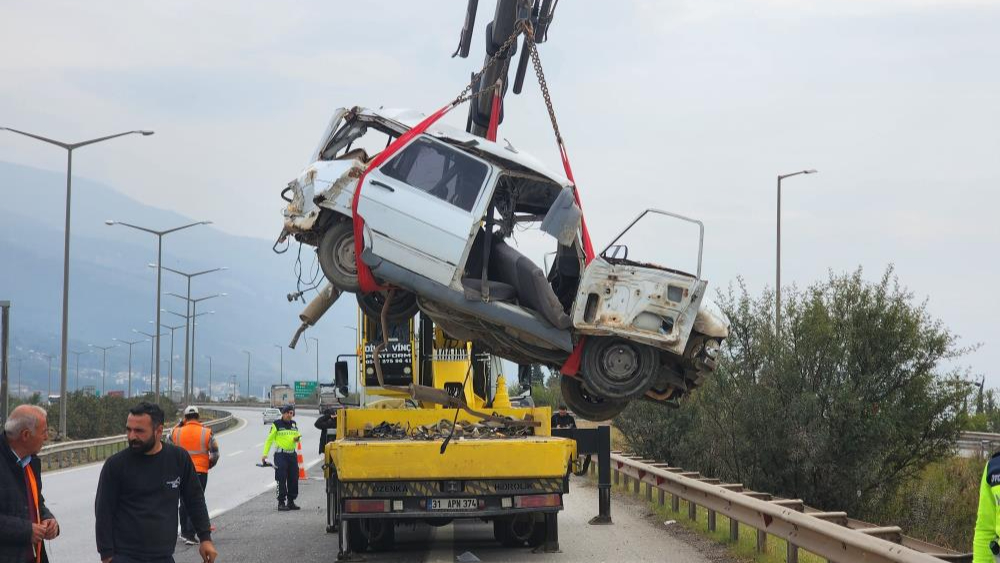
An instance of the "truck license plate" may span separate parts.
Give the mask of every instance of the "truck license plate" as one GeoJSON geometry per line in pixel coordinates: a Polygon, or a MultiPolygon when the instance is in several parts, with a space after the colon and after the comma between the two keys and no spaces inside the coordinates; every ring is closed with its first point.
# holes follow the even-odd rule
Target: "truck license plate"
{"type": "Polygon", "coordinates": [[[428,499],[428,510],[460,511],[477,510],[479,507],[477,498],[446,498],[438,499],[428,499]]]}

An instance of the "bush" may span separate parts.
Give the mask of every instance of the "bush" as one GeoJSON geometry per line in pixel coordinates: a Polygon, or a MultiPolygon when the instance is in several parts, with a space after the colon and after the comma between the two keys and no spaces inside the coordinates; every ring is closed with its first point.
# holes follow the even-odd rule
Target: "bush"
{"type": "Polygon", "coordinates": [[[900,285],[889,268],[878,283],[865,282],[859,270],[847,275],[835,275],[802,291],[793,289],[784,293],[780,339],[774,331],[774,293],[752,298],[742,285],[719,296],[719,304],[731,322],[731,333],[723,348],[717,372],[674,411],[635,401],[616,421],[637,453],[783,496],[802,498],[809,504],[826,510],[845,510],[860,518],[880,514],[880,507],[896,495],[900,485],[912,482],[929,463],[946,458],[966,417],[964,409],[971,386],[954,371],[945,371],[940,364],[968,351],[957,346],[955,337],[900,285]]]}
{"type": "MultiPolygon", "coordinates": [[[[123,397],[113,396],[98,397],[77,391],[69,394],[67,409],[67,432],[69,440],[81,440],[123,434],[129,408],[143,400],[153,401],[152,394],[128,399],[123,397]]],[[[165,425],[172,425],[178,417],[178,410],[175,404],[165,396],[161,396],[159,404],[166,414],[165,425]]],[[[59,428],[59,404],[54,404],[47,407],[49,428],[54,430],[59,428]]]]}
{"type": "Polygon", "coordinates": [[[977,459],[952,458],[929,465],[914,478],[906,480],[880,509],[873,514],[875,520],[899,525],[909,535],[919,537],[931,543],[964,552],[971,548],[979,497],[979,489],[985,461],[977,459]]]}

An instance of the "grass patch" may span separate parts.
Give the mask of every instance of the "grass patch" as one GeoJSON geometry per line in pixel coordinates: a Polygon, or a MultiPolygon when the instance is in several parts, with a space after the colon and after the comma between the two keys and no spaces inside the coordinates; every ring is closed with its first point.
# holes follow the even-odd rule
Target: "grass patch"
{"type": "MultiPolygon", "coordinates": [[[[713,532],[708,526],[708,510],[701,506],[696,506],[696,520],[689,519],[689,503],[683,499],[679,500],[678,512],[673,512],[670,493],[664,494],[664,505],[659,504],[658,489],[652,486],[651,501],[646,501],[661,521],[675,520],[676,524],[725,545],[735,555],[746,560],[764,563],[786,563],[787,543],[784,539],[771,535],[767,536],[764,552],[757,552],[757,530],[745,524],[739,524],[739,539],[735,542],[730,539],[730,518],[716,512],[716,528],[713,532]]],[[[611,487],[614,491],[646,499],[650,485],[645,483],[640,483],[640,494],[635,496],[634,481],[630,479],[627,483],[623,474],[620,483],[611,487]]],[[[798,559],[799,563],[826,563],[826,559],[799,548],[798,559]]],[[[596,477],[590,477],[596,481],[596,477]]]]}

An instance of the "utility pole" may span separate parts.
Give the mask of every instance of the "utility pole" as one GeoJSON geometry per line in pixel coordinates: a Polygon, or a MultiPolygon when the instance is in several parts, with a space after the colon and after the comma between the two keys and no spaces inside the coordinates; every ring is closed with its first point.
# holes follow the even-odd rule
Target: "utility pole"
{"type": "Polygon", "coordinates": [[[88,346],[101,350],[103,354],[102,365],[102,380],[101,393],[103,397],[106,393],[106,375],[107,371],[106,366],[106,354],[107,350],[117,347],[117,345],[108,346],[104,347],[91,344],[88,346]]]}
{"type": "Polygon", "coordinates": [[[778,341],[780,344],[781,320],[781,215],[781,185],[783,179],[805,174],[815,174],[818,170],[810,169],[783,175],[777,175],[777,234],[776,238],[777,242],[776,247],[776,290],[775,321],[775,333],[778,341]]]}
{"type": "MultiPolygon", "coordinates": [[[[204,221],[196,222],[170,229],[159,231],[123,222],[108,220],[105,224],[112,226],[116,224],[149,233],[157,236],[158,246],[158,254],[156,266],[157,274],[155,317],[155,322],[157,326],[157,334],[154,338],[155,354],[155,385],[152,384],[155,400],[158,401],[160,394],[160,336],[159,332],[161,307],[162,253],[163,237],[168,234],[196,226],[211,224],[211,221],[204,221]]],[[[152,369],[150,376],[152,381],[154,377],[152,369]]]]}
{"type": "Polygon", "coordinates": [[[60,421],[59,436],[65,437],[66,433],[67,407],[66,397],[67,379],[67,373],[69,290],[70,222],[71,224],[72,164],[73,151],[79,148],[131,134],[139,134],[143,136],[153,135],[154,131],[146,130],[133,130],[75,143],[68,143],[44,137],[39,135],[1,126],[0,129],[32,138],[67,150],[66,208],[65,214],[62,307],[60,390],[60,421]]]}

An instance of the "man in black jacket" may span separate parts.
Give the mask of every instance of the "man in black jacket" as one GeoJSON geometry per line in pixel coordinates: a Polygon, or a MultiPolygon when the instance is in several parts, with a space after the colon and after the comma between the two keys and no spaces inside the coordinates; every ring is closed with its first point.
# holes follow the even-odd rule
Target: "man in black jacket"
{"type": "Polygon", "coordinates": [[[59,533],[59,526],[46,506],[42,492],[40,462],[37,456],[47,437],[46,411],[38,406],[23,405],[15,408],[10,414],[0,435],[0,524],[0,563],[48,562],[42,541],[54,539],[59,533]]]}
{"type": "Polygon", "coordinates": [[[199,553],[205,563],[214,563],[217,553],[211,540],[210,523],[202,489],[190,456],[185,450],[161,442],[164,414],[158,405],[142,402],[130,409],[125,430],[130,447],[109,458],[105,463],[100,476],[95,504],[97,549],[103,562],[126,563],[172,563],[178,525],[177,504],[182,497],[200,542],[199,553]]]}

